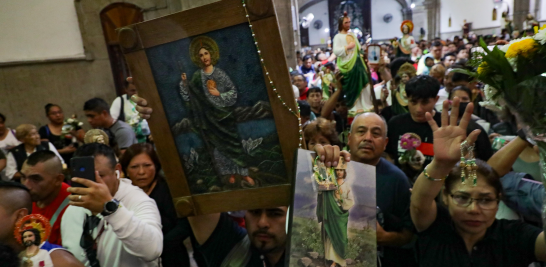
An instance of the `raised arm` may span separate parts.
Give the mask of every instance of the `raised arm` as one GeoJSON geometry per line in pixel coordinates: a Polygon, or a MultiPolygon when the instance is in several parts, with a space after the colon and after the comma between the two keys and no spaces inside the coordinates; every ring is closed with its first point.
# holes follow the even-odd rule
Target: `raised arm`
{"type": "Polygon", "coordinates": [[[436,219],[437,210],[435,198],[440,192],[443,186],[445,178],[460,159],[460,146],[465,140],[470,144],[474,144],[480,132],[479,130],[473,131],[467,138],[466,134],[466,130],[473,111],[473,103],[468,104],[468,105],[458,127],[457,124],[460,100],[457,96],[453,102],[453,108],[451,114],[451,118],[448,113],[449,105],[447,100],[443,102],[442,120],[442,124],[440,128],[433,119],[430,113],[426,113],[427,120],[432,129],[434,136],[434,159],[424,170],[417,179],[412,191],[410,210],[412,220],[418,232],[426,231],[436,219]],[[425,172],[428,174],[429,178],[425,177],[425,172]]]}
{"type": "MultiPolygon", "coordinates": [[[[180,93],[184,101],[189,101],[189,93],[187,77],[186,73],[182,73],[181,76],[181,81],[179,85],[180,93]]],[[[138,106],[138,102],[135,101],[137,104],[138,106]]]]}
{"type": "Polygon", "coordinates": [[[508,144],[496,152],[487,162],[497,173],[501,177],[507,174],[511,170],[513,165],[519,156],[525,149],[528,145],[527,141],[524,140],[519,137],[517,137],[508,144]]]}

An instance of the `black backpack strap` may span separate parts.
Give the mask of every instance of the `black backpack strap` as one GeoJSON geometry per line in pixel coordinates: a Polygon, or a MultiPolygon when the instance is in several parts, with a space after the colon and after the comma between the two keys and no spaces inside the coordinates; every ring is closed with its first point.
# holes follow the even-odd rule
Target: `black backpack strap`
{"type": "Polygon", "coordinates": [[[119,97],[121,101],[120,108],[120,113],[118,117],[118,120],[124,121],[125,122],[124,105],[124,101],[123,96],[124,95],[120,96],[119,97]]]}
{"type": "Polygon", "coordinates": [[[37,148],[37,151],[41,150],[45,150],[49,151],[50,150],[49,145],[49,141],[42,141],[41,144],[42,149],[37,148]]]}

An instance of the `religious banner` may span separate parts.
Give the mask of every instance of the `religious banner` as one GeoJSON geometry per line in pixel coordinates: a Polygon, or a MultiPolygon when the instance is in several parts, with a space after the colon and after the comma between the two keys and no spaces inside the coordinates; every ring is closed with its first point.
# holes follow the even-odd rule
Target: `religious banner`
{"type": "Polygon", "coordinates": [[[291,238],[290,245],[290,266],[341,266],[364,266],[369,267],[376,266],[377,261],[376,236],[376,196],[375,167],[353,162],[345,162],[341,157],[337,168],[327,168],[316,159],[316,154],[305,150],[298,150],[298,158],[293,205],[291,211],[289,234],[291,238]]]}
{"type": "Polygon", "coordinates": [[[147,99],[154,112],[149,124],[178,214],[184,216],[288,205],[290,200],[294,152],[298,147],[300,140],[298,115],[283,50],[274,7],[270,0],[226,0],[119,29],[119,39],[140,96],[147,99]]]}

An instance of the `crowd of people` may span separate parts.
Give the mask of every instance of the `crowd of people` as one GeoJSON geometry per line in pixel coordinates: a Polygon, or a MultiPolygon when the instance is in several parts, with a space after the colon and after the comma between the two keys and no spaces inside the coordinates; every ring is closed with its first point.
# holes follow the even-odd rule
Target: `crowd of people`
{"type": "MultiPolygon", "coordinates": [[[[455,69],[474,70],[470,63],[478,48],[477,37],[456,37],[451,40],[418,41],[408,55],[397,52],[396,43],[381,44],[381,59],[377,62],[359,66],[361,54],[365,54],[366,43],[345,42],[346,46],[322,50],[305,49],[298,54],[298,67],[291,72],[294,95],[299,107],[305,148],[316,152],[327,167],[336,166],[341,155],[347,160],[375,166],[376,178],[377,206],[383,220],[377,224],[378,265],[383,266],[528,266],[546,260],[546,247],[541,218],[544,188],[540,181],[539,158],[532,141],[527,139],[525,129],[507,109],[494,112],[479,105],[484,98],[482,83],[455,69]],[[410,148],[402,145],[407,134],[419,139],[420,146],[410,148]],[[470,164],[460,158],[464,146],[474,155],[470,164]],[[353,67],[342,66],[349,59],[362,73],[352,74],[353,67]],[[354,83],[348,80],[359,75],[369,77],[354,83]],[[371,97],[356,108],[359,97],[371,97]],[[415,149],[408,161],[406,152],[415,149]],[[349,84],[357,84],[360,88],[350,88],[349,84]]],[[[58,104],[45,104],[45,125],[39,128],[30,124],[22,124],[13,129],[8,128],[9,119],[0,113],[0,249],[3,263],[20,262],[9,253],[23,253],[28,260],[33,258],[25,248],[35,244],[48,251],[53,266],[190,266],[190,258],[184,241],[189,238],[193,251],[192,257],[199,266],[285,266],[288,237],[285,230],[288,206],[244,211],[244,219],[224,213],[178,218],[146,120],[152,116],[153,107],[136,95],[137,91],[129,76],[126,85],[126,93],[110,103],[95,97],[83,103],[83,111],[92,130],[85,132],[73,119],[69,122],[58,104]],[[22,233],[32,241],[19,243],[13,233],[18,220],[31,213],[44,215],[52,226],[49,239],[35,242],[38,234],[22,233]],[[95,181],[72,176],[69,170],[71,157],[94,156],[95,181]],[[70,187],[73,182],[85,187],[70,187]]],[[[347,21],[347,16],[340,18],[340,33],[350,36],[351,32],[343,28],[347,21]]],[[[492,44],[507,42],[509,35],[504,37],[486,41],[492,44]]],[[[346,266],[330,260],[328,266],[346,266]]]]}

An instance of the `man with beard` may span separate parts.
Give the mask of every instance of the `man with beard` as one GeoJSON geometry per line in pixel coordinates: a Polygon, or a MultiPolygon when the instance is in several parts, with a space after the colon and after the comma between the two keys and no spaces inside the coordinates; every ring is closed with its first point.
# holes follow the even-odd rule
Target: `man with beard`
{"type": "Polygon", "coordinates": [[[33,202],[32,213],[42,215],[48,219],[52,228],[51,234],[48,240],[51,244],[62,245],[61,232],[60,234],[61,219],[68,205],[69,201],[68,196],[71,194],[67,192],[69,185],[63,182],[64,178],[61,162],[52,151],[39,151],[30,155],[23,165],[21,183],[28,188],[33,202]]]}
{"type": "MultiPolygon", "coordinates": [[[[0,243],[6,244],[19,253],[25,250],[25,247],[17,241],[13,233],[17,221],[28,214],[32,207],[32,203],[29,191],[26,187],[18,183],[0,181],[0,243]]],[[[78,261],[74,256],[65,250],[58,246],[52,245],[47,242],[42,242],[40,248],[48,251],[54,266],[71,267],[83,267],[84,265],[78,261]]]]}
{"type": "Polygon", "coordinates": [[[285,266],[286,233],[285,231],[287,210],[286,206],[273,208],[250,210],[246,211],[245,219],[246,229],[241,227],[225,213],[219,214],[202,215],[188,218],[195,237],[199,245],[196,249],[202,253],[207,262],[208,266],[270,266],[281,267],[285,266]]]}
{"type": "MultiPolygon", "coordinates": [[[[356,116],[351,126],[348,144],[352,161],[368,164],[376,167],[376,197],[377,205],[383,214],[384,224],[377,224],[377,240],[379,259],[381,266],[417,266],[410,244],[413,238],[411,218],[409,213],[410,195],[410,187],[408,179],[400,169],[381,157],[389,140],[387,136],[387,126],[383,118],[374,113],[366,113],[356,116]]],[[[315,150],[319,156],[324,156],[325,165],[334,165],[335,153],[331,153],[332,146],[326,146],[316,145],[315,150]]],[[[340,151],[337,147],[333,150],[340,151]]]]}
{"type": "Polygon", "coordinates": [[[26,267],[32,267],[36,266],[45,267],[49,267],[53,266],[51,258],[46,250],[40,248],[41,239],[39,230],[32,228],[27,230],[26,230],[21,233],[21,239],[25,247],[24,251],[20,253],[20,257],[22,262],[21,266],[26,267]]]}

